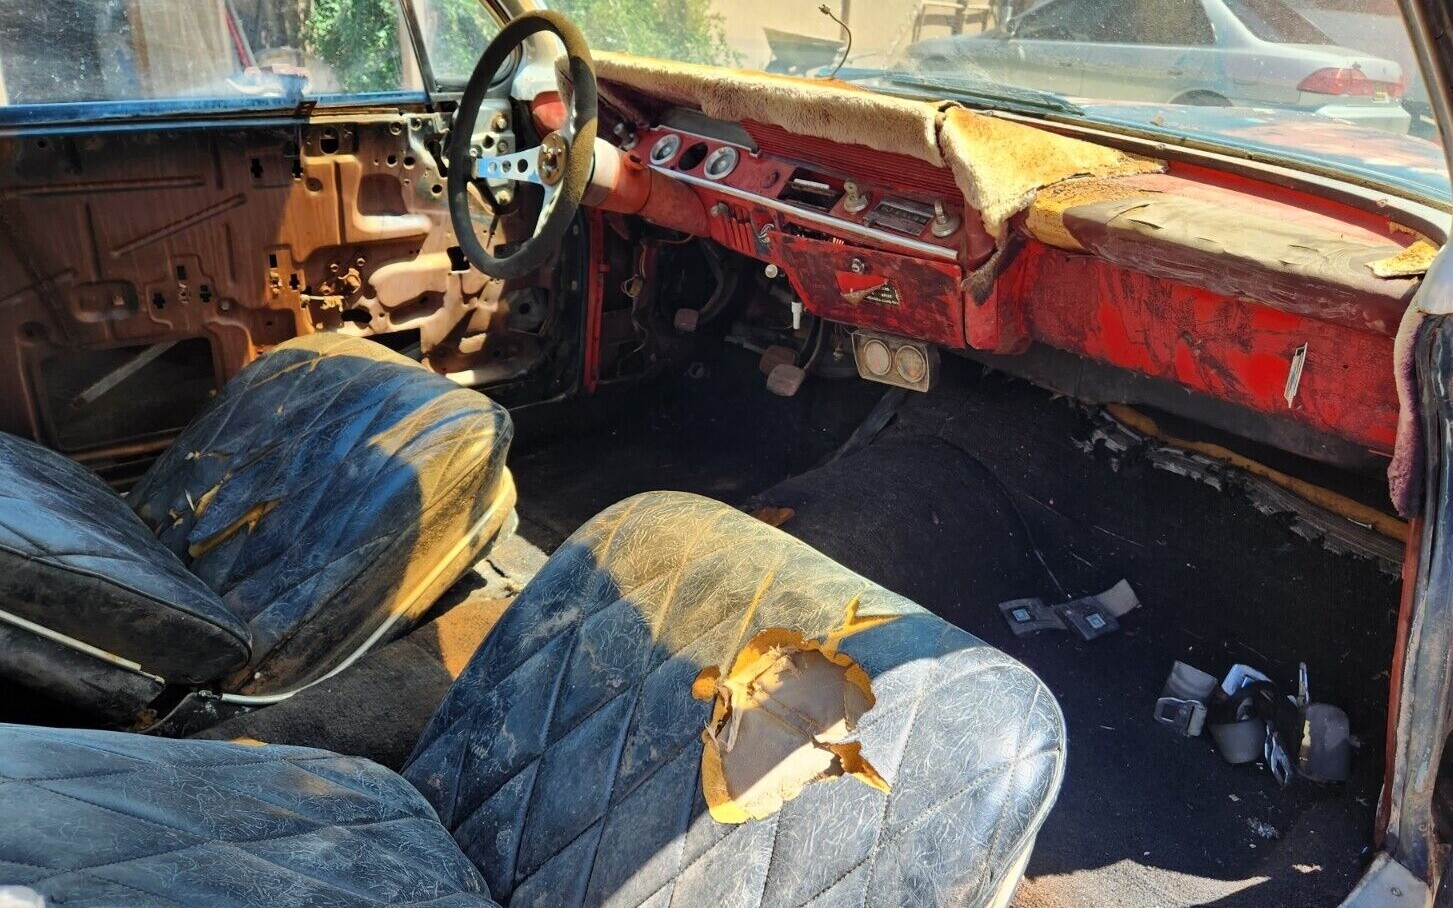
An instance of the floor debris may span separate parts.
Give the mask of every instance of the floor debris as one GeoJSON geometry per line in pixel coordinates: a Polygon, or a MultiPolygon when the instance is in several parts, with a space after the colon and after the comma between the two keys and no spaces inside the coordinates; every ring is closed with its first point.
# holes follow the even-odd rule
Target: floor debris
{"type": "Polygon", "coordinates": [[[1057,605],[1050,605],[1037,597],[1012,600],[1000,603],[998,607],[1013,633],[1017,636],[1048,630],[1073,630],[1087,641],[1119,630],[1119,619],[1141,605],[1128,581],[1122,579],[1113,587],[1097,595],[1084,597],[1057,605]]]}

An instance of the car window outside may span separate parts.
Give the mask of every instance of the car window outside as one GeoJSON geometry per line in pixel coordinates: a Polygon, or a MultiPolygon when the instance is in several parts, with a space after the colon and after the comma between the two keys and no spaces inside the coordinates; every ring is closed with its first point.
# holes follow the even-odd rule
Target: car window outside
{"type": "Polygon", "coordinates": [[[1240,21],[1258,38],[1264,41],[1289,44],[1334,45],[1334,41],[1294,10],[1277,0],[1226,0],[1227,6],[1240,21]]]}
{"type": "Polygon", "coordinates": [[[421,89],[416,69],[403,49],[406,37],[397,0],[31,0],[0,4],[0,105],[40,105],[53,103],[235,99],[384,93],[421,89]]]}
{"type": "Polygon", "coordinates": [[[1130,41],[1135,43],[1195,47],[1210,46],[1215,44],[1214,29],[1207,15],[1202,0],[1123,0],[1133,24],[1130,41]]]}
{"type": "Polygon", "coordinates": [[[1103,42],[1111,39],[1114,30],[1109,16],[1110,10],[1108,0],[1060,0],[1058,2],[1027,14],[1018,28],[1013,29],[1014,36],[1022,40],[1087,41],[1103,42]]]}
{"type": "Polygon", "coordinates": [[[428,58],[435,77],[444,86],[462,86],[467,80],[488,42],[499,32],[501,25],[480,0],[415,0],[414,5],[428,58]]]}

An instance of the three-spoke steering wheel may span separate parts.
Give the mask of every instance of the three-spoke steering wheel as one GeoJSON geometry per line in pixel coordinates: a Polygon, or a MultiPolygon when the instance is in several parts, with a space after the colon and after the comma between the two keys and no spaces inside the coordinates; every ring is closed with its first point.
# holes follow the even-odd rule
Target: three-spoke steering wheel
{"type": "Polygon", "coordinates": [[[508,23],[486,48],[472,74],[455,115],[448,151],[447,193],[451,219],[460,247],[471,264],[484,273],[500,279],[522,278],[540,269],[558,248],[583,199],[592,174],[598,105],[594,65],[587,43],[579,29],[558,12],[541,11],[522,14],[508,23]],[[527,38],[544,30],[555,34],[565,46],[572,84],[568,117],[562,128],[545,136],[537,147],[511,154],[477,155],[472,140],[487,93],[505,62],[527,38]],[[504,256],[492,255],[476,234],[470,212],[470,184],[475,184],[481,195],[497,209],[486,180],[532,183],[542,187],[544,196],[533,233],[504,256]]]}

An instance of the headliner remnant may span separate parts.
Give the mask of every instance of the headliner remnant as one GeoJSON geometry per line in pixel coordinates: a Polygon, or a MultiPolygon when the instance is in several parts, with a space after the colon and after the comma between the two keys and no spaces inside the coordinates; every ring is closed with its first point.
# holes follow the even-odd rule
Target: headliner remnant
{"type": "Polygon", "coordinates": [[[1008,219],[1028,206],[1036,190],[1076,176],[1108,177],[1165,170],[1164,164],[1037,127],[960,107],[893,97],[834,80],[810,79],[660,60],[603,52],[594,57],[601,81],[621,85],[671,103],[695,106],[710,117],[734,122],[748,120],[777,126],[797,134],[906,155],[951,170],[966,201],[979,212],[990,236],[1003,239],[1008,219]]]}
{"type": "Polygon", "coordinates": [[[773,815],[809,783],[850,776],[887,793],[890,785],[862,755],[859,742],[846,740],[862,715],[876,703],[867,674],[851,657],[835,650],[841,637],[889,619],[864,619],[855,625],[855,607],[850,605],[846,625],[822,641],[806,640],[801,633],[783,628],[765,629],[745,645],[724,678],[716,665],[703,668],[692,687],[694,698],[715,701],[712,717],[703,733],[702,784],[711,815],[720,823],[740,823],[773,815]]]}

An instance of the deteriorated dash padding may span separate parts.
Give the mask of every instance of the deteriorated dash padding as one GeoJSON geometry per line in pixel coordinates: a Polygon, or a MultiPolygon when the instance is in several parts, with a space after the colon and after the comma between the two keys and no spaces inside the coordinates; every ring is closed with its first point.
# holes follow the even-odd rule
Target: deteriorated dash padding
{"type": "MultiPolygon", "coordinates": [[[[513,908],[610,904],[719,906],[984,906],[1013,887],[1016,871],[1056,795],[1064,767],[1065,729],[1055,700],[1028,669],[973,637],[761,522],[716,502],[685,494],[653,493],[628,500],[593,519],[561,547],[507,610],[431,721],[404,774],[432,801],[447,829],[483,874],[494,897],[513,908]],[[727,675],[745,644],[771,628],[784,628],[846,655],[869,676],[874,701],[850,732],[884,785],[841,776],[803,785],[766,818],[725,825],[712,819],[702,792],[703,731],[713,717],[713,703],[693,697],[693,684],[710,665],[727,675]]],[[[743,724],[732,746],[753,748],[743,724]]]]}
{"type": "Polygon", "coordinates": [[[250,626],[253,660],[229,690],[262,695],[294,688],[326,672],[401,607],[412,611],[396,628],[401,633],[429,599],[409,604],[422,585],[446,586],[453,578],[433,579],[442,570],[461,571],[485,542],[477,527],[506,494],[513,495],[504,466],[512,429],[505,409],[375,342],[324,332],[284,342],[235,377],[146,474],[130,495],[131,505],[164,544],[250,626]]]}
{"type": "Polygon", "coordinates": [[[964,199],[981,217],[989,236],[1003,238],[1009,218],[1027,207],[1037,190],[1080,175],[1105,177],[1162,171],[1164,164],[1079,139],[954,105],[899,98],[836,81],[646,58],[617,53],[598,53],[595,57],[597,74],[606,93],[612,84],[634,89],[654,98],[698,108],[710,117],[731,122],[752,121],[776,125],[794,134],[865,146],[881,152],[902,154],[951,171],[964,199]]]}

